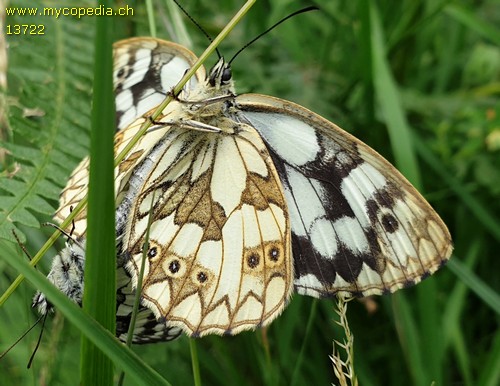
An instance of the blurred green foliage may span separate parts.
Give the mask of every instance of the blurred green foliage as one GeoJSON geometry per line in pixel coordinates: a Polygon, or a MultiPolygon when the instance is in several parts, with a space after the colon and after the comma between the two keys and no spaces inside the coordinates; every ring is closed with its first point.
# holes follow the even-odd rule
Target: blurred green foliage
{"type": "MultiPolygon", "coordinates": [[[[361,385],[452,385],[495,385],[500,383],[499,283],[500,191],[500,3],[495,0],[473,1],[388,0],[322,1],[260,0],[219,49],[227,58],[271,24],[303,6],[317,4],[321,10],[296,17],[276,29],[245,50],[234,62],[233,71],[238,93],[252,92],[272,95],[299,103],[345,128],[402,168],[395,154],[394,134],[388,131],[391,109],[404,114],[418,162],[414,165],[424,194],[449,227],[456,247],[450,264],[421,284],[393,295],[351,302],[347,311],[355,347],[355,370],[361,385]],[[391,75],[387,78],[374,70],[374,57],[382,53],[391,75]],[[384,104],[384,87],[393,87],[401,107],[384,104]],[[380,23],[382,38],[377,46],[374,41],[374,20],[380,23]]],[[[342,341],[342,331],[336,326],[333,300],[318,300],[316,312],[311,298],[296,296],[281,317],[267,329],[232,337],[208,337],[196,341],[204,385],[302,385],[337,384],[330,360],[334,339],[342,341]]],[[[36,337],[25,338],[0,364],[0,369],[8,383],[65,385],[78,383],[78,331],[57,317],[48,321],[45,335],[31,371],[24,369],[36,337]]],[[[78,123],[86,121],[78,115],[90,112],[88,59],[68,50],[67,43],[79,28],[92,29],[92,20],[46,20],[58,38],[23,38],[24,50],[11,37],[10,63],[36,45],[56,45],[58,54],[71,59],[65,66],[74,67],[72,81],[78,83],[81,92],[77,99],[67,99],[78,123]]],[[[184,336],[175,342],[133,347],[136,352],[174,385],[193,384],[188,339],[184,336]]],[[[33,288],[26,282],[0,310],[0,346],[2,350],[15,339],[36,316],[29,308],[33,288]]],[[[211,36],[215,36],[244,2],[229,0],[213,2],[193,0],[182,4],[211,36]]],[[[6,97],[27,105],[31,87],[50,87],[51,66],[32,61],[25,77],[15,68],[9,68],[9,84],[23,87],[10,87],[6,97]]],[[[151,34],[143,2],[129,2],[135,9],[134,17],[116,19],[116,39],[151,34]]],[[[157,36],[175,41],[169,0],[154,1],[157,36]]],[[[208,42],[201,32],[186,19],[185,23],[194,53],[200,54],[208,42]]],[[[40,232],[24,227],[29,251],[35,251],[44,240],[40,232]]],[[[79,156],[87,144],[83,127],[72,142],[63,143],[79,156]]],[[[17,274],[0,260],[2,293],[17,274]]],[[[16,124],[23,113],[11,103],[8,118],[16,139],[16,124]]],[[[78,161],[77,157],[66,166],[68,174],[78,161]]],[[[44,130],[44,117],[33,122],[44,130]]],[[[27,1],[17,0],[9,5],[27,5],[27,1]]],[[[12,164],[6,163],[6,171],[12,170],[12,164]]],[[[24,146],[31,141],[22,138],[24,146]]]]}

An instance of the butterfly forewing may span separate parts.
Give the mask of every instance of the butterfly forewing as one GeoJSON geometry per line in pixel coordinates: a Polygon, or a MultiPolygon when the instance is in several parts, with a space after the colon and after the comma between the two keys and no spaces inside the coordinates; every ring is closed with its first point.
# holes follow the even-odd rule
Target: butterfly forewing
{"type": "MultiPolygon", "coordinates": [[[[131,38],[114,43],[114,66],[113,70],[117,119],[117,131],[125,128],[136,119],[161,103],[174,86],[178,83],[187,70],[191,67],[197,59],[192,52],[177,44],[152,38],[131,38]]],[[[192,77],[179,97],[186,99],[189,95],[189,90],[194,88],[205,79],[204,68],[200,68],[194,77],[192,77]]]]}
{"type": "Polygon", "coordinates": [[[292,247],[295,269],[295,287],[299,293],[315,296],[328,296],[340,291],[360,296],[390,292],[414,284],[435,271],[449,258],[452,249],[450,235],[444,223],[425,200],[397,170],[373,150],[332,123],[304,108],[287,101],[261,95],[247,94],[236,98],[243,117],[258,130],[268,147],[283,184],[291,218],[292,232],[292,247]]]}

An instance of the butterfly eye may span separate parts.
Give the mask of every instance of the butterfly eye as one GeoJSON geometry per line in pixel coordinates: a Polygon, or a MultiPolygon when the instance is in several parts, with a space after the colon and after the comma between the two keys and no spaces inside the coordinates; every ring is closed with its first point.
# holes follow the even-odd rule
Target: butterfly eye
{"type": "Polygon", "coordinates": [[[232,77],[232,73],[231,69],[229,65],[225,63],[222,57],[214,66],[211,70],[209,78],[209,83],[212,87],[216,87],[216,85],[226,85],[230,83],[232,77]]]}
{"type": "Polygon", "coordinates": [[[222,85],[223,84],[228,84],[232,77],[232,72],[230,67],[225,67],[222,73],[221,80],[222,85]]]}

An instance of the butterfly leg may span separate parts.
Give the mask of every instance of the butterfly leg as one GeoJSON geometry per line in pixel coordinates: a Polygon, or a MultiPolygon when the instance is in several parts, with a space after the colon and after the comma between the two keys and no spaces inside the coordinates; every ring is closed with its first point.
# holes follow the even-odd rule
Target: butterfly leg
{"type": "Polygon", "coordinates": [[[234,93],[230,92],[226,95],[221,95],[201,100],[184,100],[177,97],[171,91],[171,94],[177,101],[186,105],[190,105],[193,110],[197,110],[202,109],[208,105],[222,102],[230,100],[233,100],[236,96],[234,93]]]}
{"type": "Polygon", "coordinates": [[[181,121],[181,127],[185,127],[191,129],[204,132],[219,133],[223,131],[220,128],[194,120],[185,120],[181,121]]]}
{"type": "Polygon", "coordinates": [[[197,121],[189,119],[184,119],[165,121],[156,121],[149,115],[149,119],[151,123],[158,127],[152,127],[147,131],[150,132],[163,128],[167,126],[175,126],[183,128],[191,129],[203,132],[219,133],[222,131],[220,128],[207,124],[197,121]]]}

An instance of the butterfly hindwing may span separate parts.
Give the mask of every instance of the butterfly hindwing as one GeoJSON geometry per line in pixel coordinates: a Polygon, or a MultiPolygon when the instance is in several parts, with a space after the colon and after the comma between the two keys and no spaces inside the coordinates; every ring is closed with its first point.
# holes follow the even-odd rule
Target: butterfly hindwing
{"type": "MultiPolygon", "coordinates": [[[[178,337],[182,332],[181,328],[167,326],[164,322],[159,322],[153,312],[148,307],[140,306],[136,318],[133,335],[133,343],[139,344],[165,341],[169,341],[178,337]]],[[[132,286],[132,281],[130,276],[123,266],[117,268],[117,299],[116,322],[116,334],[119,339],[124,342],[126,341],[136,294],[135,290],[132,286]]]]}
{"type": "Polygon", "coordinates": [[[157,317],[168,321],[169,325],[179,326],[190,335],[199,336],[211,333],[234,333],[268,323],[282,311],[292,289],[292,267],[289,246],[290,231],[286,205],[278,176],[262,141],[253,128],[243,125],[237,133],[207,133],[181,127],[171,127],[155,149],[149,155],[154,166],[143,177],[137,177],[142,186],[126,221],[127,227],[123,244],[125,254],[129,253],[127,268],[133,278],[138,276],[148,217],[152,221],[149,233],[151,242],[144,276],[142,293],[143,303],[153,310],[157,317]]]}
{"type": "MultiPolygon", "coordinates": [[[[88,190],[89,176],[89,158],[85,157],[72,173],[65,187],[61,193],[59,199],[59,206],[54,216],[55,221],[60,224],[69,216],[72,211],[86,195],[88,190]]],[[[85,209],[77,215],[72,224],[70,224],[66,230],[67,232],[71,232],[74,237],[82,237],[86,231],[86,211],[85,209]],[[73,230],[73,224],[75,225],[73,230]]]]}
{"type": "Polygon", "coordinates": [[[295,288],[300,293],[315,296],[328,296],[338,292],[345,292],[359,296],[389,292],[416,283],[438,269],[451,255],[451,238],[445,225],[426,201],[396,169],[372,149],[330,122],[302,107],[276,98],[246,93],[237,97],[237,105],[242,110],[241,114],[260,133],[270,152],[283,184],[290,214],[292,230],[292,246],[295,268],[295,288]]]}

